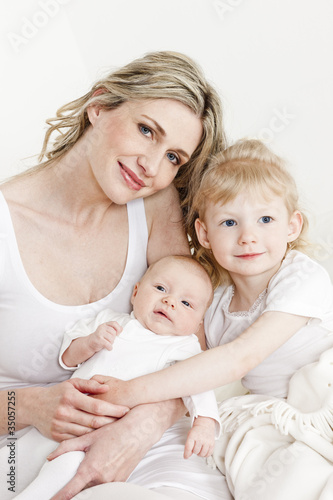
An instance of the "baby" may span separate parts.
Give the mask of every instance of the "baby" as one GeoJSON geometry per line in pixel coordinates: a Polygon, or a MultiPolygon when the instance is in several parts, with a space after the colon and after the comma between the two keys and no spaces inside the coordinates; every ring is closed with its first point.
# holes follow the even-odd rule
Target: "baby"
{"type": "MultiPolygon", "coordinates": [[[[70,330],[66,332],[60,352],[59,362],[64,368],[74,370],[75,377],[87,379],[97,374],[115,377],[125,380],[155,371],[199,353],[201,349],[196,334],[202,325],[205,313],[213,298],[213,288],[208,274],[198,262],[187,256],[168,256],[150,266],[140,282],[136,284],[132,296],[133,313],[117,313],[109,309],[103,310],[93,319],[81,320],[70,330]]],[[[204,458],[212,454],[215,438],[219,433],[219,418],[214,392],[207,392],[191,397],[182,398],[193,420],[193,424],[186,441],[184,457],[188,458],[194,453],[204,458]]],[[[41,500],[50,498],[75,475],[78,467],[84,456],[83,452],[71,452],[45,464],[37,478],[16,498],[25,500],[35,498],[41,500]]],[[[36,450],[45,448],[40,441],[48,440],[33,428],[29,445],[36,450]]]]}

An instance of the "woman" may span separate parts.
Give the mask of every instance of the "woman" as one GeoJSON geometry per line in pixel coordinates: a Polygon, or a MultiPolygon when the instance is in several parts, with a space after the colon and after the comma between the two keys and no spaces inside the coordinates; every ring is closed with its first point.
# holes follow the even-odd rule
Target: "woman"
{"type": "MultiPolygon", "coordinates": [[[[167,254],[188,253],[188,246],[182,225],[178,194],[172,183],[174,179],[184,207],[188,201],[188,186],[203,170],[208,155],[216,152],[224,141],[219,98],[190,58],[176,53],[161,52],[150,54],[129,64],[98,82],[85,96],[62,107],[55,118],[50,120],[38,166],[2,185],[0,196],[2,246],[1,251],[2,275],[0,291],[0,321],[3,329],[0,352],[0,434],[5,435],[1,445],[6,445],[9,409],[15,413],[16,438],[20,438],[27,426],[33,425],[43,434],[58,441],[89,434],[86,457],[72,487],[74,494],[88,485],[126,480],[139,461],[164,432],[185,413],[181,400],[139,407],[113,424],[113,417],[122,417],[125,409],[89,397],[85,393],[102,393],[106,388],[96,381],[66,380],[68,375],[58,364],[58,354],[63,332],[79,319],[94,315],[107,306],[125,313],[129,311],[132,288],[149,264],[167,254]],[[50,139],[53,132],[59,132],[52,145],[50,139]],[[149,433],[143,431],[149,417],[149,433]],[[14,396],[8,394],[14,386],[14,396]]],[[[20,474],[16,479],[16,493],[30,481],[40,466],[29,457],[20,456],[20,474]]],[[[6,478],[8,464],[0,464],[2,478],[6,478]]],[[[0,488],[11,496],[6,484],[0,488]]]]}

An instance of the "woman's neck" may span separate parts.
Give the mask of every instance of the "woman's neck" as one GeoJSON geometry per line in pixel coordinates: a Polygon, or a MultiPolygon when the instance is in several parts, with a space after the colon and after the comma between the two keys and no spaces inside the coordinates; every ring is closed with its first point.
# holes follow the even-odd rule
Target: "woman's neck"
{"type": "Polygon", "coordinates": [[[110,207],[112,203],[101,189],[92,173],[89,163],[81,156],[76,154],[76,144],[64,157],[50,165],[36,171],[13,182],[13,189],[19,190],[21,203],[34,210],[56,217],[60,217],[66,222],[80,226],[86,225],[87,221],[94,223],[103,217],[110,207]]]}

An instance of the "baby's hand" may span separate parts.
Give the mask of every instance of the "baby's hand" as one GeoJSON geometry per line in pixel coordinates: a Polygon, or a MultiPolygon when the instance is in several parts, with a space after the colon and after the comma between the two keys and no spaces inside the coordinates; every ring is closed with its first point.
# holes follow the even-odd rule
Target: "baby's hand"
{"type": "Polygon", "coordinates": [[[110,321],[102,324],[98,327],[94,333],[90,334],[87,338],[89,349],[96,353],[104,348],[108,350],[112,350],[114,341],[117,335],[121,333],[123,329],[118,323],[114,321],[110,321]]]}
{"type": "Polygon", "coordinates": [[[184,456],[185,459],[189,458],[193,453],[201,457],[208,457],[213,454],[214,449],[215,437],[216,424],[214,419],[207,417],[199,417],[194,420],[192,429],[189,431],[185,445],[184,456]]]}

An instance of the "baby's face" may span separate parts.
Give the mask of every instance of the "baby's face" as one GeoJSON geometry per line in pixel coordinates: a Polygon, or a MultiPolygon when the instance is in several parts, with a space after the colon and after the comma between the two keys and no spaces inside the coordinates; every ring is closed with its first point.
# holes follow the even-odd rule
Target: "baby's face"
{"type": "Polygon", "coordinates": [[[209,278],[204,276],[189,263],[178,260],[167,259],[156,263],[135,287],[132,297],[133,310],[136,318],[144,327],[160,335],[188,335],[196,333],[203,319],[212,290],[209,278]]]}

